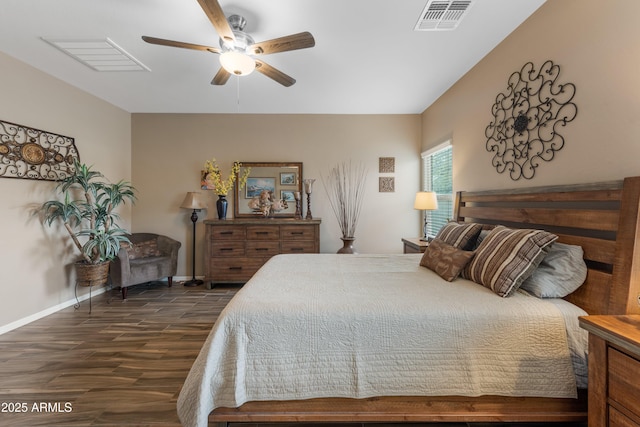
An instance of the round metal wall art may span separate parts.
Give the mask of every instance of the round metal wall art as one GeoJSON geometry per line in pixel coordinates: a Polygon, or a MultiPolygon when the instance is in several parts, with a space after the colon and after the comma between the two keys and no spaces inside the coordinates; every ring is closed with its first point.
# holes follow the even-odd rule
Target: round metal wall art
{"type": "Polygon", "coordinates": [[[487,151],[493,153],[492,164],[499,173],[508,172],[511,180],[528,179],[533,178],[537,168],[543,162],[550,162],[554,157],[556,152],[563,148],[566,139],[558,132],[577,116],[577,105],[572,102],[575,95],[575,85],[571,83],[560,83],[558,79],[560,67],[548,59],[537,71],[533,63],[529,62],[509,77],[506,90],[496,96],[492,109],[493,120],[487,127],[485,131],[487,151]]]}

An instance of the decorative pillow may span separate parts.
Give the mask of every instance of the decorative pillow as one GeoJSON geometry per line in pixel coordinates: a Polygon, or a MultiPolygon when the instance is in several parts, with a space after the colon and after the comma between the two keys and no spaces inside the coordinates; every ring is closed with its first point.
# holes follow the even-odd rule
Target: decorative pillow
{"type": "Polygon", "coordinates": [[[440,229],[435,238],[440,240],[456,248],[467,250],[473,246],[477,237],[482,229],[482,225],[474,223],[459,223],[452,221],[446,224],[440,229]]]}
{"type": "Polygon", "coordinates": [[[484,239],[476,251],[476,255],[463,270],[462,276],[489,288],[502,297],[506,297],[519,288],[522,283],[529,277],[540,263],[547,253],[546,248],[557,239],[556,235],[542,230],[522,229],[512,229],[502,226],[496,226],[484,239]]]}
{"type": "Polygon", "coordinates": [[[156,240],[149,240],[129,245],[131,246],[126,247],[129,259],[134,259],[150,257],[157,256],[161,256],[161,253],[158,248],[156,240]]]}
{"type": "Polygon", "coordinates": [[[482,229],[478,235],[476,239],[473,247],[472,250],[474,250],[478,248],[482,241],[489,233],[492,229],[496,227],[495,225],[482,224],[482,229]]]}
{"type": "Polygon", "coordinates": [[[444,279],[450,282],[458,277],[461,271],[474,256],[474,252],[466,251],[456,248],[438,239],[433,239],[426,249],[420,262],[420,265],[429,269],[435,272],[444,279]]]}
{"type": "Polygon", "coordinates": [[[549,246],[547,254],[531,276],[522,283],[521,288],[541,298],[563,298],[578,289],[585,281],[587,274],[587,267],[583,258],[584,254],[583,247],[555,242],[549,246]]]}

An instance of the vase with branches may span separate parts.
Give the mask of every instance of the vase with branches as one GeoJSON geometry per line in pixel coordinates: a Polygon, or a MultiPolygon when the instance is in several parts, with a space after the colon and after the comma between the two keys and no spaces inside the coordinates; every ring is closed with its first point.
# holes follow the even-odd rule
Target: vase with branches
{"type": "Polygon", "coordinates": [[[238,190],[242,189],[246,184],[250,172],[250,168],[245,168],[242,174],[239,174],[242,165],[239,161],[234,161],[230,172],[226,179],[223,178],[222,173],[214,157],[210,160],[206,160],[203,173],[202,182],[202,189],[213,189],[218,197],[216,204],[217,211],[219,219],[226,219],[227,206],[228,202],[226,198],[229,192],[233,187],[235,181],[237,180],[238,190]]]}
{"type": "Polygon", "coordinates": [[[360,163],[354,163],[350,161],[340,163],[331,168],[326,176],[321,177],[326,193],[342,234],[343,246],[337,253],[355,253],[353,246],[353,242],[355,238],[356,227],[361,213],[367,174],[366,168],[360,163]]]}

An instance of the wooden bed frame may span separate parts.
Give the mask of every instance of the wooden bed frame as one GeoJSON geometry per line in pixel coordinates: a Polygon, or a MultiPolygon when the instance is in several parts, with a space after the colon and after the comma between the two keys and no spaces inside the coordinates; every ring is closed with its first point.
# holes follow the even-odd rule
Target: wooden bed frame
{"type": "MultiPolygon", "coordinates": [[[[589,270],[585,284],[567,299],[591,314],[640,314],[640,252],[636,245],[639,235],[640,176],[619,181],[599,184],[543,187],[507,191],[459,192],[456,198],[455,217],[457,221],[477,222],[485,224],[503,224],[510,227],[546,229],[558,235],[558,241],[582,246],[589,270]]],[[[248,402],[238,408],[217,408],[209,416],[209,423],[250,422],[495,422],[587,421],[587,392],[579,389],[579,399],[527,398],[515,398],[496,396],[466,397],[380,397],[364,399],[328,398],[293,401],[248,402]]]]}

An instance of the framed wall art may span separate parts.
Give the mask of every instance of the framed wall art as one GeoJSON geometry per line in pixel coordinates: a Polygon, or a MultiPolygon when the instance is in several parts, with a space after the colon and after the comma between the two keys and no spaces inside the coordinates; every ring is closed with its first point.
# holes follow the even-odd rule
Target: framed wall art
{"type": "Polygon", "coordinates": [[[259,217],[264,215],[263,205],[269,204],[273,207],[267,216],[272,217],[294,217],[296,209],[295,203],[295,192],[302,192],[302,162],[247,162],[243,161],[237,175],[242,176],[246,169],[250,170],[244,189],[239,191],[238,186],[234,186],[234,217],[238,218],[249,217],[259,217]]]}

